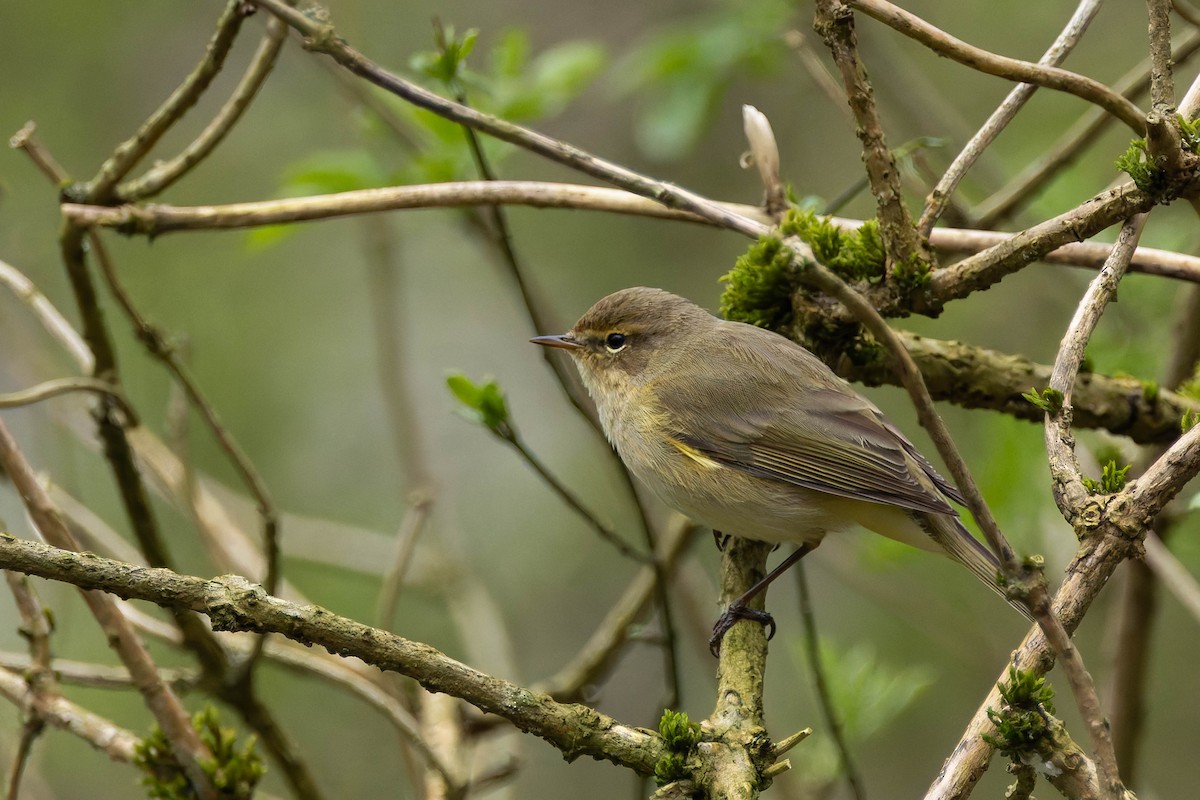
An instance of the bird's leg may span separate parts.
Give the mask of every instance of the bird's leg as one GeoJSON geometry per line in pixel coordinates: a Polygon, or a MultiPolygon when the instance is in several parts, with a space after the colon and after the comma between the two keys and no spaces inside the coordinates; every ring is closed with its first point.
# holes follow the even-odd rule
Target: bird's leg
{"type": "Polygon", "coordinates": [[[743,619],[756,621],[768,628],[767,636],[768,640],[774,636],[776,628],[773,618],[768,612],[749,608],[747,603],[764,590],[777,578],[815,548],[815,545],[803,544],[747,591],[731,602],[715,623],[709,643],[712,654],[717,657],[724,635],[736,622],[743,619]]]}

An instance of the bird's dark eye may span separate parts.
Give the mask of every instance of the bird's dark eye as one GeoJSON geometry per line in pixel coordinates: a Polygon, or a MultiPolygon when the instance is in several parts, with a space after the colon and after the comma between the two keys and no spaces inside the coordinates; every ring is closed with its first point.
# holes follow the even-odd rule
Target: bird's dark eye
{"type": "Polygon", "coordinates": [[[615,332],[607,335],[605,339],[606,348],[611,352],[615,353],[621,350],[626,346],[627,338],[624,334],[615,332]]]}

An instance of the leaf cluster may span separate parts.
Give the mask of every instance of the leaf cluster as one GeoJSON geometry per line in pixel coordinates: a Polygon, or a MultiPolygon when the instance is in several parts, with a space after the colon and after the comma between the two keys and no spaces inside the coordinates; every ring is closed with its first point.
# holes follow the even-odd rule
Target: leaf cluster
{"type": "Polygon", "coordinates": [[[688,777],[684,764],[687,757],[701,740],[701,729],[699,724],[690,720],[686,712],[676,712],[665,708],[659,724],[659,733],[668,749],[655,765],[655,778],[657,785],[661,786],[688,777]]]}
{"type": "Polygon", "coordinates": [[[1033,388],[1027,393],[1022,393],[1022,397],[1039,409],[1050,414],[1058,414],[1062,409],[1065,396],[1059,391],[1048,387],[1043,390],[1033,388]]]}
{"type": "Polygon", "coordinates": [[[1049,716],[1056,712],[1053,702],[1054,690],[1043,677],[1010,665],[1008,681],[1002,681],[997,686],[1003,702],[1001,710],[988,709],[987,714],[996,729],[996,736],[984,734],[983,738],[1006,757],[1016,759],[1023,753],[1034,751],[1048,732],[1050,723],[1049,716]]]}
{"type": "Polygon", "coordinates": [[[1085,488],[1092,494],[1112,494],[1120,491],[1125,487],[1127,474],[1132,465],[1128,465],[1118,468],[1115,460],[1108,460],[1103,468],[1101,479],[1098,481],[1087,476],[1082,476],[1082,482],[1085,488]]]}
{"type": "MultiPolygon", "coordinates": [[[[1164,169],[1155,164],[1149,150],[1146,138],[1132,140],[1126,151],[1114,162],[1117,168],[1127,173],[1139,189],[1151,194],[1158,194],[1165,188],[1169,177],[1164,169]]],[[[1191,153],[1200,154],[1200,119],[1190,120],[1178,114],[1176,118],[1183,148],[1191,153]]]]}
{"type": "Polygon", "coordinates": [[[477,384],[462,374],[455,373],[447,377],[446,382],[447,386],[462,406],[460,412],[465,418],[482,425],[502,438],[509,439],[513,435],[507,403],[502,391],[497,383],[490,379],[481,384],[477,384]]]}
{"type": "MultiPolygon", "coordinates": [[[[502,31],[486,55],[486,67],[480,72],[468,67],[468,56],[478,55],[479,34],[474,28],[457,37],[453,26],[435,27],[436,49],[416,54],[409,60],[412,71],[440,90],[446,90],[486,112],[511,121],[526,122],[546,119],[558,115],[593,81],[608,60],[602,45],[585,39],[569,40],[533,56],[527,32],[517,29],[502,31]]],[[[376,114],[359,113],[357,119],[366,146],[318,151],[285,167],[278,194],[288,196],[341,192],[391,185],[451,182],[475,177],[476,167],[461,125],[387,95],[379,95],[375,100],[403,129],[402,135],[411,147],[396,148],[396,133],[376,114]]],[[[277,243],[296,226],[267,226],[248,233],[249,243],[261,247],[277,243]]],[[[479,142],[490,164],[497,166],[515,151],[513,146],[486,136],[479,142]]]]}
{"type": "MultiPolygon", "coordinates": [[[[209,777],[221,800],[247,800],[254,795],[255,788],[265,773],[265,764],[257,749],[257,738],[251,735],[239,746],[237,732],[231,728],[221,728],[218,713],[214,707],[209,706],[196,713],[192,720],[193,726],[212,754],[212,758],[201,761],[200,766],[209,777]]],[[[133,763],[144,773],[141,782],[149,797],[159,800],[191,800],[196,796],[183,770],[174,756],[169,743],[159,727],[155,726],[136,748],[133,763]]]]}

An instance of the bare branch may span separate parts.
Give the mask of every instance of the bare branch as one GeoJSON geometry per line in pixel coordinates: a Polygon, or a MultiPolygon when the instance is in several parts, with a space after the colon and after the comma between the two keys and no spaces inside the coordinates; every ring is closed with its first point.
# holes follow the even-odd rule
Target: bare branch
{"type": "Polygon", "coordinates": [[[658,737],[583,706],[561,704],[502,679],[487,675],[449,658],[430,646],[370,627],[315,606],[300,606],[263,593],[262,589],[235,575],[206,580],[162,569],[139,567],[0,534],[0,567],[160,605],[208,614],[216,630],[280,634],[302,643],[320,645],[335,654],[356,657],[383,670],[398,672],[417,679],[428,690],[450,694],[509,720],[520,729],[539,736],[561,750],[568,760],[584,755],[596,756],[649,775],[664,749],[658,737]]]}
{"type": "Polygon", "coordinates": [[[244,0],[228,0],[202,60],[161,106],[149,117],[132,137],[120,144],[103,164],[94,178],[86,184],[68,190],[74,198],[92,201],[110,199],[117,184],[149,151],[154,145],[199,99],[220,71],[246,15],[244,0]]]}
{"type": "Polygon", "coordinates": [[[847,0],[849,5],[927,46],[937,53],[981,72],[1015,81],[1035,84],[1039,86],[1069,93],[1100,106],[1127,125],[1139,136],[1145,135],[1145,115],[1131,102],[1095,80],[1057,67],[1045,66],[998,55],[973,46],[951,36],[918,17],[884,0],[847,0]]]}
{"type": "Polygon", "coordinates": [[[138,178],[122,183],[116,187],[115,198],[126,202],[152,196],[161,192],[183,176],[212,152],[232,129],[255,97],[273,68],[286,37],[287,27],[273,16],[267,23],[267,29],[244,75],[230,97],[197,138],[173,159],[156,165],[138,178]]]}
{"type": "MultiPolygon", "coordinates": [[[[46,699],[38,708],[38,713],[50,725],[70,732],[116,761],[131,763],[139,740],[135,734],[57,695],[46,699]]],[[[38,702],[28,684],[19,676],[6,669],[0,669],[0,694],[20,708],[38,702]]]]}
{"type": "Polygon", "coordinates": [[[841,0],[817,0],[814,27],[824,40],[841,74],[847,100],[856,121],[855,131],[862,145],[863,159],[872,193],[877,203],[880,232],[890,262],[896,264],[929,264],[932,258],[916,229],[902,195],[899,170],[888,146],[874,99],[874,93],[859,55],[853,15],[841,0]]]}
{"type": "MultiPolygon", "coordinates": [[[[966,173],[979,157],[1023,107],[1038,87],[1031,83],[1021,83],[1013,89],[957,156],[927,198],[925,208],[918,222],[918,231],[927,238],[950,201],[952,195],[966,173]]],[[[1070,20],[1038,62],[1042,66],[1057,66],[1062,62],[1080,40],[1100,8],[1102,0],[1082,0],[1070,20]]]]}
{"type": "MultiPolygon", "coordinates": [[[[200,765],[201,760],[212,757],[193,728],[189,717],[173,692],[162,680],[153,661],[141,641],[116,608],[115,602],[111,597],[93,592],[83,592],[84,599],[114,648],[135,679],[146,705],[154,715],[193,787],[203,798],[216,798],[216,793],[209,778],[200,765]]],[[[40,486],[33,473],[4,424],[0,421],[0,464],[19,492],[41,535],[62,548],[61,553],[77,550],[78,546],[40,486]]]]}

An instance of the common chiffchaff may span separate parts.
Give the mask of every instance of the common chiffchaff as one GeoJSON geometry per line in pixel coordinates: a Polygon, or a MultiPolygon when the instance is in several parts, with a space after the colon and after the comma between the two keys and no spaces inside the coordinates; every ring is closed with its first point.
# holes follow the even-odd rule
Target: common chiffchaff
{"type": "MultiPolygon", "coordinates": [[[[857,525],[922,549],[945,552],[998,593],[996,558],[964,528],[947,500],[963,503],[960,494],[876,408],[803,347],[779,335],[751,325],[718,319],[688,300],[658,289],[640,287],[621,290],[598,301],[566,334],[533,338],[537,344],[565,349],[573,357],[583,381],[596,404],[604,431],[628,468],[668,505],[715,531],[774,543],[793,542],[810,551],[825,535],[857,525]]],[[[735,608],[726,628],[740,615],[770,620],[735,608]]]]}

